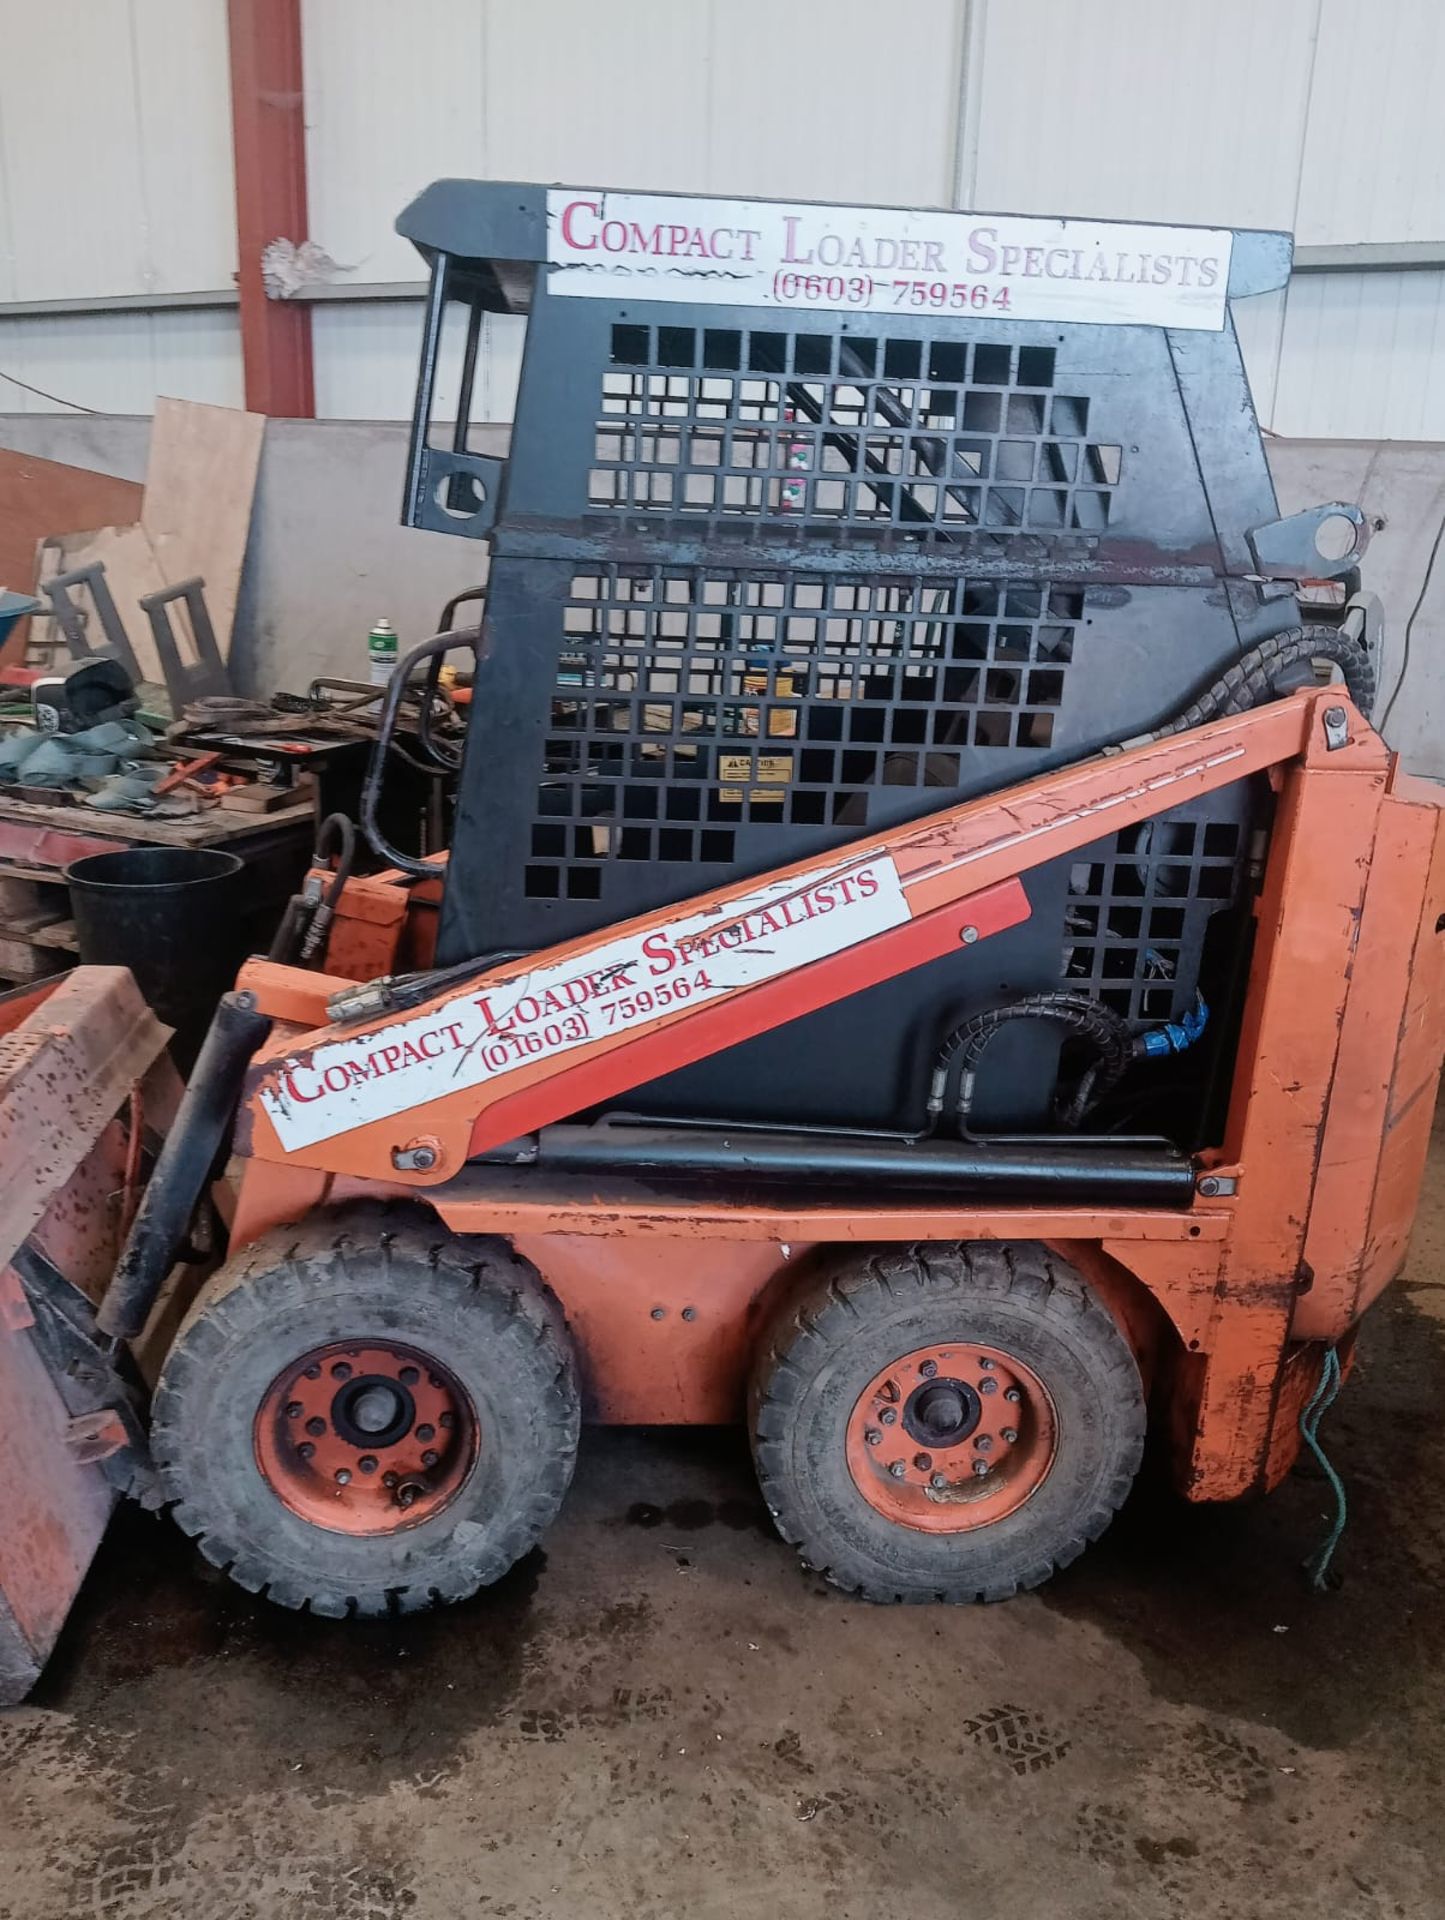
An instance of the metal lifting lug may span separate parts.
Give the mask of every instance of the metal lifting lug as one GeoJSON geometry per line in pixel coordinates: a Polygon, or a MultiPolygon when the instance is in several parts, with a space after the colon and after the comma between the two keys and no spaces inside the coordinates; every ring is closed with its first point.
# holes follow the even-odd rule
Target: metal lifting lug
{"type": "Polygon", "coordinates": [[[1291,580],[1311,578],[1339,578],[1355,570],[1369,540],[1370,526],[1362,510],[1355,504],[1332,502],[1253,528],[1246,536],[1261,576],[1291,580]]]}

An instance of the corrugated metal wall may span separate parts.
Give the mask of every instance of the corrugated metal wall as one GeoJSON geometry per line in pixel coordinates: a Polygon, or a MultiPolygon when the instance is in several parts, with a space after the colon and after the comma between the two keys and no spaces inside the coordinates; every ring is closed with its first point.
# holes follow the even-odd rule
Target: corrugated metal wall
{"type": "MultiPolygon", "coordinates": [[[[1219,0],[1197,5],[1120,0],[1071,7],[1052,0],[973,0],[975,73],[959,171],[963,204],[1291,229],[1300,247],[1445,241],[1445,140],[1439,133],[1439,101],[1445,93],[1445,11],[1436,0],[1380,0],[1363,10],[1351,0],[1219,0]]],[[[1261,419],[1284,436],[1445,439],[1445,272],[1296,273],[1286,293],[1240,304],[1237,321],[1261,419]]]]}
{"type": "MultiPolygon", "coordinates": [[[[0,371],[96,410],[149,412],[158,392],[237,405],[241,397],[239,331],[235,311],[182,308],[21,317],[3,313],[14,304],[213,292],[231,286],[236,264],[224,0],[0,0],[0,371]]],[[[0,381],[0,405],[10,411],[52,411],[53,404],[8,381],[0,381]]]]}
{"type": "MultiPolygon", "coordinates": [[[[714,0],[303,0],[313,237],[360,282],[412,280],[418,264],[390,229],[396,210],[427,180],[448,173],[895,203],[927,203],[1294,228],[1302,245],[1445,241],[1445,146],[1436,127],[1445,85],[1445,8],[1423,0],[1121,0],[714,0]]],[[[235,313],[226,309],[7,318],[7,303],[216,291],[235,271],[223,0],[0,0],[0,370],[89,407],[145,411],[158,390],[236,401],[241,387],[235,313]]],[[[1286,293],[1247,304],[1238,315],[1262,419],[1284,435],[1445,438],[1445,273],[1299,273],[1286,293]]],[[[418,328],[414,307],[359,303],[315,310],[318,409],[331,417],[397,417],[409,404],[418,328]]],[[[500,326],[487,342],[483,398],[492,417],[506,417],[516,377],[516,332],[500,326]]],[[[0,405],[45,410],[51,402],[0,384],[0,405]]]]}

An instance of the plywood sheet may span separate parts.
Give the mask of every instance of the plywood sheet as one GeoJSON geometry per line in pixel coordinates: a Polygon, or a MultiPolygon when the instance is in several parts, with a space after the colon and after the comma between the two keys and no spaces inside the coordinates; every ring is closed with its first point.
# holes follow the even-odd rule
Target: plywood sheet
{"type": "MultiPolygon", "coordinates": [[[[144,490],[129,484],[133,525],[98,525],[79,520],[95,530],[63,534],[58,529],[78,524],[73,517],[50,518],[41,531],[45,537],[36,583],[97,561],[105,564],[107,582],[145,683],[165,684],[149,621],[139,604],[140,598],[194,577],[201,577],[221,658],[227,659],[248,538],[265,422],[263,415],[162,397],[157,401],[144,490]]],[[[185,615],[172,615],[182,644],[185,615]]]]}
{"type": "Polygon", "coordinates": [[[164,582],[170,586],[194,575],[205,579],[207,605],[222,658],[228,658],[232,626],[249,531],[265,421],[263,415],[162,397],[156,404],[144,499],[139,516],[164,582]]]}

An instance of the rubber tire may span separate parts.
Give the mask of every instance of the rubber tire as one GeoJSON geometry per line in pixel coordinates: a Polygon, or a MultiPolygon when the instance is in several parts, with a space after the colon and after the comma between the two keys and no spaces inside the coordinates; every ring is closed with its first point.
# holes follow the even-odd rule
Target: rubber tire
{"type": "Polygon", "coordinates": [[[783,1537],[799,1549],[806,1564],[839,1586],[876,1602],[993,1602],[1040,1584],[1102,1534],[1130,1489],[1141,1459],[1145,1428],[1145,1398],[1134,1353],[1113,1318],[1076,1271],[1035,1244],[943,1244],[858,1254],[831,1269],[807,1294],[786,1304],[765,1332],[755,1360],[750,1399],[754,1457],[763,1496],[783,1537]],[[928,1534],[891,1521],[868,1504],[852,1480],[845,1457],[845,1426],[858,1396],[888,1358],[949,1339],[990,1344],[1028,1364],[1052,1395],[1058,1430],[1052,1469],[1024,1505],[994,1524],[950,1534],[928,1534]]]}
{"type": "Polygon", "coordinates": [[[534,1545],[556,1515],[572,1477],[581,1421],[575,1360],[562,1315],[534,1269],[501,1241],[453,1237],[424,1208],[368,1202],[261,1237],[212,1277],[194,1302],[164,1363],[153,1405],[152,1450],[178,1526],[198,1540],[201,1553],[245,1588],[286,1606],[333,1617],[373,1616],[458,1601],[501,1576],[534,1545]],[[383,1332],[439,1357],[473,1399],[482,1433],[477,1467],[449,1504],[419,1524],[390,1535],[350,1536],[316,1527],[288,1509],[261,1476],[251,1439],[256,1408],[281,1368],[314,1346],[383,1332]]]}

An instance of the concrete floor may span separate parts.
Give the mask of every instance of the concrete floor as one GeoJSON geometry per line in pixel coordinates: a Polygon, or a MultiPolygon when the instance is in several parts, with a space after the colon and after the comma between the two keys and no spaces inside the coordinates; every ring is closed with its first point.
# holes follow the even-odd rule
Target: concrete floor
{"type": "Polygon", "coordinates": [[[1041,1594],[991,1610],[871,1610],[806,1576],[766,1525],[742,1446],[730,1435],[588,1435],[576,1486],[545,1550],[465,1609],[374,1630],[296,1618],[252,1601],[206,1570],[166,1526],[131,1514],[116,1525],[38,1700],[0,1718],[0,1920],[391,1920],[626,1920],[1001,1915],[1030,1920],[1329,1914],[1337,1920],[1421,1920],[1445,1911],[1445,1606],[1445,1276],[1445,1138],[1439,1139],[1407,1282],[1370,1323],[1357,1375],[1328,1428],[1353,1504],[1337,1593],[1310,1598],[1296,1569],[1324,1525],[1323,1486],[1302,1471],[1268,1504],[1199,1512],[1143,1490],[1101,1546],[1041,1594]]]}

